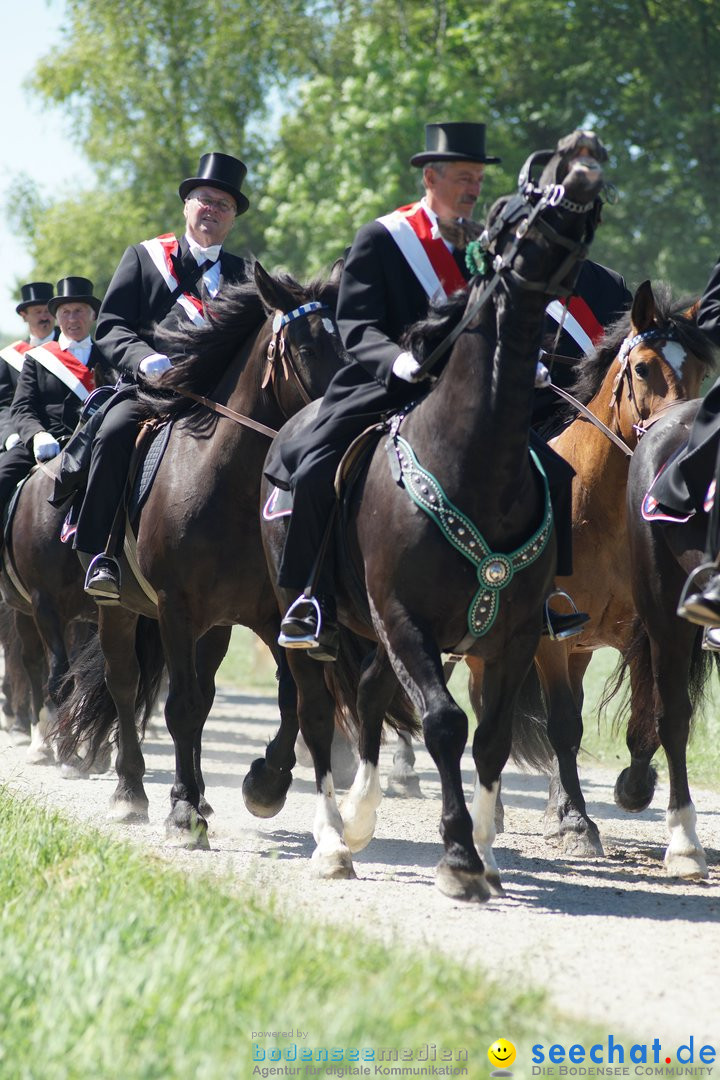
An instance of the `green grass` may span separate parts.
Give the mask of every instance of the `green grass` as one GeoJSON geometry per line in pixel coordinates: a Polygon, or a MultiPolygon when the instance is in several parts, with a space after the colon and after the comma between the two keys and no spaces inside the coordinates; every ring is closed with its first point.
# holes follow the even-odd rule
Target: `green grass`
{"type": "Polygon", "coordinates": [[[547,1006],[541,992],[497,985],[474,970],[427,950],[391,948],[363,941],[359,923],[342,931],[278,916],[270,902],[227,880],[198,873],[187,876],[109,838],[14,797],[0,787],[3,871],[0,887],[0,1075],[13,1080],[235,1080],[254,1076],[253,1043],[266,1052],[301,1040],[255,1037],[252,1032],[299,1029],[308,1033],[304,1046],[419,1049],[427,1044],[469,1051],[469,1076],[487,1076],[487,1047],[502,1035],[519,1048],[515,1077],[530,1076],[529,1047],[534,1042],[591,1040],[592,1029],[563,1021],[547,1006]]]}
{"type": "MultiPolygon", "coordinates": [[[[625,742],[625,732],[614,723],[615,713],[611,708],[606,715],[599,715],[598,707],[606,681],[615,668],[617,653],[611,649],[600,649],[594,655],[585,678],[585,692],[583,752],[588,757],[612,768],[625,766],[629,760],[625,742]]],[[[706,702],[695,718],[688,753],[688,767],[691,784],[720,788],[720,689],[717,678],[713,676],[706,702]]],[[[233,632],[230,648],[218,675],[219,681],[227,685],[275,693],[275,668],[270,653],[248,629],[237,627],[233,632]]],[[[463,708],[469,709],[465,676],[460,665],[451,682],[452,691],[463,708]]],[[[663,779],[667,776],[664,753],[656,754],[656,764],[663,779]]]]}

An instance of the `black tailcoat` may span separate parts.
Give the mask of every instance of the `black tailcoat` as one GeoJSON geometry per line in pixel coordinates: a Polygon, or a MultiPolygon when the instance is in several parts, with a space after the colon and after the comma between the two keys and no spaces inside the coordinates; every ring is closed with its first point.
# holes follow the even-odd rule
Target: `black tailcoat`
{"type": "MultiPolygon", "coordinates": [[[[34,435],[41,431],[47,431],[56,438],[70,434],[76,426],[83,403],[60,379],[34,359],[31,350],[26,355],[11,408],[11,418],[15,428],[25,446],[31,449],[34,435]]],[[[97,368],[96,383],[111,380],[112,370],[104,350],[93,341],[88,364],[90,370],[97,368]]]]}
{"type": "MultiPolygon", "coordinates": [[[[171,302],[171,291],[142,243],[127,248],[112,278],[99,312],[96,330],[96,339],[126,381],[135,381],[140,361],[155,353],[168,354],[163,332],[187,321],[187,317],[176,302],[171,302]]],[[[220,251],[220,288],[227,282],[237,283],[246,280],[246,264],[242,258],[220,251]]],[[[186,238],[181,237],[177,257],[172,258],[178,281],[189,280],[189,275],[197,276],[197,263],[189,250],[186,238]]],[[[200,281],[182,290],[200,298],[200,281]]]]}

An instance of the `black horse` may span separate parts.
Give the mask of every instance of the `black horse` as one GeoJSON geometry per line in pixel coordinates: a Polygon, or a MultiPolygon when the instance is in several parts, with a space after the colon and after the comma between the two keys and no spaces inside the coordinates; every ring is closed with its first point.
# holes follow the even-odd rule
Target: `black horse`
{"type": "Polygon", "coordinates": [[[228,288],[207,326],[177,333],[177,353],[184,357],[165,378],[164,392],[147,397],[148,412],[175,420],[165,454],[136,524],[136,562],[147,587],[123,583],[122,606],[102,606],[99,615],[99,638],[73,667],[73,690],[59,712],[60,754],[68,757],[82,742],[96,749],[117,726],[117,786],[110,811],[117,820],[147,819],[148,800],[143,787],[144,762],[135,725],[147,722],[165,662],[170,676],[165,716],[176,750],[176,774],[167,826],[168,834],[184,846],[207,846],[207,805],[200,764],[202,731],[214,698],[216,671],[226,653],[233,624],[248,625],[272,650],[278,663],[281,730],[265,751],[269,789],[263,813],[278,812],[291,781],[298,726],[295,687],[278,641],[279,617],[262,550],[258,512],[261,469],[269,440],[288,417],[322,393],[345,356],[333,322],[340,266],[328,280],[301,285],[288,276],[270,276],[256,263],[253,282],[228,288]]]}
{"type": "Polygon", "coordinates": [[[632,762],[618,777],[615,790],[616,802],[628,811],[644,810],[653,797],[656,775],[651,759],[661,745],[668,761],[670,791],[667,815],[669,841],[664,858],[666,870],[672,877],[707,878],[708,872],[704,851],[696,832],[696,814],[688,786],[686,751],[692,717],[718,656],[702,650],[702,629],[677,615],[677,606],[688,574],[704,561],[707,516],[700,512],[684,523],[669,523],[645,518],[642,510],[645,496],[660,468],[687,439],[700,402],[696,400],[675,406],[651,428],[639,443],[630,466],[627,493],[627,521],[633,597],[637,613],[631,644],[619,669],[615,691],[628,668],[631,681],[631,712],[626,739],[632,762]]]}
{"type": "MultiPolygon", "coordinates": [[[[409,346],[426,355],[453,329],[458,333],[436,386],[391,427],[390,439],[378,445],[352,495],[343,532],[347,550],[337,590],[342,623],[378,641],[359,682],[360,766],[341,813],[335,800],[329,763],[334,711],[320,663],[294,650],[288,657],[298,688],[300,728],[314,760],[318,797],[314,831],[317,847],[313,857],[322,876],[354,876],[351,853],[369,843],[381,794],[377,767],[383,717],[399,683],[422,717],[425,742],[439,770],[442,786],[441,832],[446,850],[435,875],[440,890],[455,898],[482,899],[501,887],[493,854],[495,798],[511,742],[511,721],[519,688],[531,664],[541,632],[543,603],[552,587],[556,553],[547,483],[529,456],[529,434],[535,373],[545,306],[550,298],[567,292],[596,224],[603,179],[599,161],[606,156],[596,137],[577,132],[545,156],[538,185],[527,168],[517,196],[500,200],[491,210],[487,225],[488,270],[439,312],[409,332],[409,346]],[[447,690],[441,657],[444,652],[464,652],[477,685],[482,681],[482,706],[472,747],[479,778],[470,818],[462,789],[460,759],[468,735],[468,719],[447,690]]],[[[265,541],[274,573],[283,541],[282,521],[264,522],[265,541]]],[[[262,778],[251,772],[243,789],[254,797],[262,778]]],[[[294,597],[278,592],[283,610],[294,597]]]]}

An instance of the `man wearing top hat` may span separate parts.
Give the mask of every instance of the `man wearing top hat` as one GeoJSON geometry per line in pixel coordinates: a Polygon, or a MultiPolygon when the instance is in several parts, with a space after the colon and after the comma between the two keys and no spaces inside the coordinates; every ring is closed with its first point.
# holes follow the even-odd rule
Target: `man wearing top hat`
{"type": "MultiPolygon", "coordinates": [[[[337,316],[339,332],[353,362],[345,366],[333,377],[314,422],[281,448],[281,459],[268,462],[267,475],[281,486],[293,489],[294,502],[278,576],[278,585],[294,592],[313,588],[312,598],[302,593],[285,613],[278,642],[286,647],[309,648],[318,659],[334,659],[338,645],[334,592],[333,544],[329,543],[318,571],[315,564],[334,505],[334,476],[340,460],[353,438],[387,412],[399,410],[418,397],[418,361],[397,344],[406,328],[427,314],[429,303],[441,301],[465,285],[470,276],[462,252],[454,251],[439,233],[437,218],[470,218],[479,196],[486,166],[500,162],[485,151],[485,125],[481,123],[432,123],[425,127],[426,148],[409,159],[411,165],[422,168],[423,198],[360,227],[347,256],[340,285],[337,316]],[[308,581],[315,568],[316,580],[308,581]]],[[[564,549],[569,547],[570,488],[573,470],[539,439],[537,448],[550,482],[554,503],[563,501],[564,549]]],[[[553,615],[553,632],[574,633],[588,617],[578,613],[571,615],[553,615]]],[[[557,572],[570,573],[568,554],[557,572]]]]}
{"type": "Polygon", "coordinates": [[[0,351],[0,449],[9,449],[19,441],[19,437],[9,424],[10,409],[25,355],[28,349],[48,342],[57,338],[58,333],[53,316],[48,309],[48,301],[53,297],[53,285],[48,282],[33,282],[21,286],[21,300],[15,310],[26,323],[29,333],[28,339],[15,341],[0,351]]]}
{"type": "Polygon", "coordinates": [[[66,277],[57,283],[56,294],[47,301],[49,313],[58,320],[60,331],[58,340],[51,339],[27,350],[10,411],[11,421],[20,441],[0,457],[0,507],[8,502],[17,483],[26,476],[35,463],[49,461],[60,452],[60,440],[71,434],[77,423],[83,404],[96,385],[113,380],[115,376],[103,351],[92,340],[90,333],[101,302],[93,296],[93,283],[84,277],[66,277]]]}
{"type": "Polygon", "coordinates": [[[77,522],[75,549],[93,557],[86,579],[86,592],[106,603],[119,598],[119,566],[109,542],[115,516],[123,495],[140,416],[134,385],[141,379],[156,380],[172,366],[166,334],[188,321],[198,325],[205,322],[204,303],[220,294],[224,284],[243,282],[247,276],[244,260],[223,250],[223,245],[237,217],[247,211],[249,203],[241,188],[247,169],[239,159],[220,153],[208,153],[201,157],[197,175],[184,180],[179,187],[186,227],[184,237],[166,233],[127,248],[109,285],[98,317],[97,338],[128,385],[105,407],[93,445],[87,490],[77,522]]]}

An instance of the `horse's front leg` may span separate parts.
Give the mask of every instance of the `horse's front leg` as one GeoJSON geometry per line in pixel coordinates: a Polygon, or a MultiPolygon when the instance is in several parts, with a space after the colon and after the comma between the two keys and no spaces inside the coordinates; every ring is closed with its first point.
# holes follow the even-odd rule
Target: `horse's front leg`
{"type": "Polygon", "coordinates": [[[374,836],[378,808],[382,800],[382,790],[380,782],[378,764],[384,717],[398,688],[396,677],[383,646],[379,644],[366,663],[359,682],[357,704],[360,727],[359,751],[360,759],[355,778],[350,789],[341,806],[345,839],[352,852],[361,851],[374,836]]]}
{"type": "Polygon", "coordinates": [[[297,689],[288,663],[286,650],[277,645],[279,619],[274,619],[262,631],[256,630],[271,650],[277,663],[278,695],[278,704],[280,715],[280,727],[266,748],[264,757],[253,761],[243,783],[242,793],[246,807],[254,816],[267,818],[275,816],[283,808],[292,780],[292,771],[296,762],[295,747],[299,731],[297,689]]]}
{"type": "Polygon", "coordinates": [[[98,613],[98,634],[105,665],[105,684],[117,711],[117,736],[118,746],[115,767],[119,781],[111,798],[109,817],[113,820],[124,823],[147,822],[149,802],[143,784],[145,765],[137,730],[137,702],[140,679],[140,665],[136,649],[138,616],[132,612],[119,606],[100,606],[98,613]]]}
{"type": "Polygon", "coordinates": [[[558,642],[541,642],[536,655],[546,698],[548,711],[547,724],[548,736],[556,756],[556,765],[550,782],[549,797],[545,820],[545,839],[559,842],[566,854],[578,857],[596,857],[604,854],[598,828],[589,816],[578,776],[577,759],[583,733],[582,710],[583,695],[582,686],[583,677],[591,658],[591,653],[573,653],[569,645],[558,642]]]}
{"type": "MultiPolygon", "coordinates": [[[[232,631],[232,626],[218,626],[210,629],[198,640],[196,651],[196,669],[199,688],[204,700],[204,711],[207,719],[214,701],[216,688],[215,677],[218,669],[227,652],[232,631]]],[[[202,772],[202,740],[203,726],[196,733],[193,751],[195,773],[200,794],[198,808],[201,814],[206,818],[213,814],[213,809],[205,797],[205,784],[202,772]]]]}
{"type": "Polygon", "coordinates": [[[660,744],[655,713],[655,687],[653,683],[648,684],[643,677],[644,672],[651,673],[651,663],[649,657],[649,640],[644,633],[639,651],[629,661],[631,695],[630,700],[630,715],[626,737],[626,743],[631,756],[630,765],[622,770],[616,780],[614,795],[616,804],[627,812],[638,813],[649,807],[654,795],[658,771],[651,762],[660,744]]]}
{"type": "Polygon", "coordinates": [[[207,822],[200,809],[200,789],[196,757],[199,750],[199,741],[207,715],[206,699],[198,679],[196,665],[196,641],[189,615],[183,610],[169,603],[167,597],[161,595],[159,605],[159,625],[168,670],[169,682],[165,711],[166,724],[175,746],[175,780],[171,790],[171,809],[165,823],[167,837],[174,845],[191,849],[208,848],[207,822]]]}
{"type": "Polygon", "coordinates": [[[464,797],[461,769],[461,757],[467,741],[468,723],[466,715],[454,700],[447,689],[440,652],[430,633],[403,609],[395,609],[384,625],[373,619],[399,681],[421,715],[425,744],[435,763],[441,780],[442,802],[440,831],[446,852],[436,868],[436,884],[440,891],[454,899],[483,902],[489,898],[490,890],[485,878],[484,866],[473,842],[472,822],[464,797]]]}

